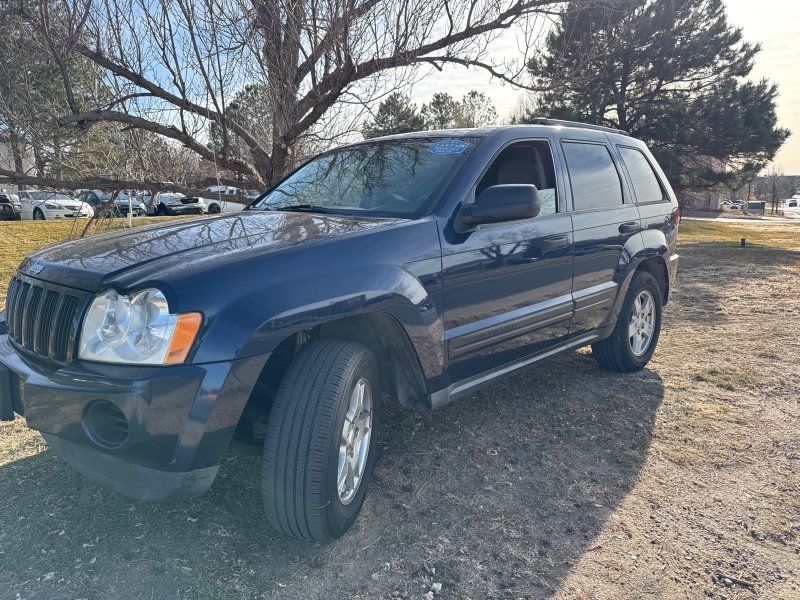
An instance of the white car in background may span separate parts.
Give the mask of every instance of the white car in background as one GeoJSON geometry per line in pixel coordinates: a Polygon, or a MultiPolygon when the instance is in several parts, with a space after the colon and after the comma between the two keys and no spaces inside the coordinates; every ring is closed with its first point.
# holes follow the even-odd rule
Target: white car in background
{"type": "Polygon", "coordinates": [[[94,210],[89,204],[73,198],[67,194],[55,192],[26,190],[17,192],[21,206],[21,219],[46,220],[55,220],[69,218],[91,218],[94,214],[94,210]]]}
{"type": "Polygon", "coordinates": [[[207,207],[203,198],[188,197],[180,193],[164,192],[156,194],[155,202],[151,202],[151,195],[149,191],[146,191],[141,194],[141,200],[146,206],[148,215],[201,215],[207,213],[207,207]]]}
{"type": "Polygon", "coordinates": [[[245,195],[253,200],[260,194],[255,190],[248,190],[230,186],[223,186],[212,186],[207,188],[207,193],[204,198],[208,214],[215,214],[233,212],[238,212],[244,209],[246,205],[226,199],[226,197],[241,195],[245,195]]]}

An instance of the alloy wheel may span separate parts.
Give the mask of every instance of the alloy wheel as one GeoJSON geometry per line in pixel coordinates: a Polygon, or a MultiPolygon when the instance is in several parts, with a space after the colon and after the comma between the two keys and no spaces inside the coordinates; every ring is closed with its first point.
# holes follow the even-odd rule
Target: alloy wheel
{"type": "Polygon", "coordinates": [[[650,291],[644,289],[637,296],[633,304],[628,329],[628,334],[631,351],[636,356],[641,356],[646,353],[651,344],[655,328],[656,310],[655,305],[655,301],[650,291]]]}
{"type": "Polygon", "coordinates": [[[337,473],[337,489],[340,502],[344,505],[349,504],[355,496],[363,477],[368,459],[372,432],[373,408],[372,390],[369,381],[365,378],[361,378],[355,385],[352,393],[340,436],[340,443],[337,473]]]}

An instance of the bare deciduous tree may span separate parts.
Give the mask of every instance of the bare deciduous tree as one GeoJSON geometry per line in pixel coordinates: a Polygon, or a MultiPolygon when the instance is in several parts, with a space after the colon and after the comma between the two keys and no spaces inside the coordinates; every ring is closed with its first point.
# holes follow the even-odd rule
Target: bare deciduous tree
{"type": "MultiPolygon", "coordinates": [[[[58,69],[64,87],[65,109],[58,119],[59,127],[88,129],[99,123],[115,123],[124,129],[151,132],[187,149],[219,170],[246,178],[252,187],[265,187],[288,171],[298,147],[316,147],[335,140],[338,132],[354,129],[353,111],[383,95],[417,73],[415,67],[432,65],[440,70],[447,63],[488,70],[495,78],[517,84],[530,51],[541,36],[541,21],[560,13],[565,3],[549,0],[164,0],[32,0],[31,8],[22,8],[20,15],[58,69]],[[270,120],[268,135],[237,119],[232,98],[247,85],[264,92],[270,120]],[[492,61],[486,48],[498,34],[515,27],[525,47],[514,63],[492,61]],[[100,72],[99,90],[90,97],[76,95],[76,55],[100,72]],[[209,144],[209,132],[213,123],[215,142],[209,144]]],[[[11,170],[0,170],[0,180],[13,181],[20,176],[11,170]]],[[[610,3],[616,0],[583,0],[586,4],[610,3]]],[[[154,181],[141,181],[139,187],[153,188],[154,181]]]]}

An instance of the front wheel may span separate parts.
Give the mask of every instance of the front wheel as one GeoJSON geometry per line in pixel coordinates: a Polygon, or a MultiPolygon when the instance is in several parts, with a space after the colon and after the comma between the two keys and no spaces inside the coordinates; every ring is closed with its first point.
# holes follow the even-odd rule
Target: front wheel
{"type": "Polygon", "coordinates": [[[35,208],[33,212],[33,220],[45,220],[45,216],[43,212],[38,208],[35,208]]]}
{"type": "Polygon", "coordinates": [[[656,348],[660,333],[662,311],[661,292],[656,279],[648,272],[637,272],[633,278],[615,327],[610,337],[592,345],[592,353],[601,368],[621,372],[633,372],[644,368],[651,358],[656,348]]]}
{"type": "Polygon", "coordinates": [[[282,381],[270,414],[263,451],[262,490],[265,511],[271,526],[285,534],[305,540],[323,542],[342,535],[355,521],[363,504],[375,462],[375,435],[379,425],[381,385],[376,359],[370,350],[361,344],[353,342],[327,340],[309,343],[294,359],[282,381]]]}

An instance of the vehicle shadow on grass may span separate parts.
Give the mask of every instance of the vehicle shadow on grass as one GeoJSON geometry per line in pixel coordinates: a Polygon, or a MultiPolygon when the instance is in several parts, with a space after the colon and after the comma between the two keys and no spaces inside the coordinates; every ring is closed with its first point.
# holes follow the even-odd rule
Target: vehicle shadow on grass
{"type": "Polygon", "coordinates": [[[422,598],[434,582],[443,584],[440,598],[547,597],[557,590],[580,557],[593,548],[593,540],[610,514],[635,484],[647,452],[663,388],[660,377],[651,370],[624,376],[599,372],[589,354],[579,353],[558,358],[432,414],[415,413],[390,405],[384,413],[384,434],[378,443],[383,452],[365,508],[352,531],[328,546],[306,544],[281,538],[266,526],[260,507],[259,458],[234,453],[225,463],[211,491],[202,498],[179,504],[151,504],[132,501],[103,488],[71,470],[49,451],[0,466],[0,587],[12,597],[83,598],[422,598]]]}

